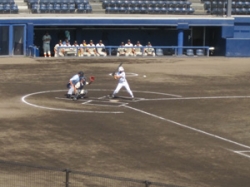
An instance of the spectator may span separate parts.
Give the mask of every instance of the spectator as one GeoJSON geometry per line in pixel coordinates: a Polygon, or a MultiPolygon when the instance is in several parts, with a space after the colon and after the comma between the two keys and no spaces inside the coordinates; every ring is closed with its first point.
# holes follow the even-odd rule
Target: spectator
{"type": "Polygon", "coordinates": [[[144,56],[155,56],[155,51],[150,42],[147,42],[149,43],[145,46],[144,51],[144,56]]]}
{"type": "Polygon", "coordinates": [[[83,39],[82,44],[80,44],[80,48],[81,46],[80,51],[81,55],[79,56],[90,56],[90,54],[88,52],[87,45],[85,39],[84,41],[83,39]]]}
{"type": "Polygon", "coordinates": [[[137,43],[134,47],[135,47],[134,50],[134,56],[136,56],[140,55],[141,57],[142,53],[142,46],[138,40],[137,43]]]}
{"type": "Polygon", "coordinates": [[[44,34],[42,41],[43,39],[43,45],[44,57],[47,57],[47,53],[49,58],[50,56],[51,58],[50,45],[51,37],[47,31],[45,35],[44,34]]]}
{"type": "Polygon", "coordinates": [[[93,45],[93,40],[90,40],[90,43],[86,46],[88,46],[88,52],[90,55],[91,56],[99,56],[99,55],[96,50],[95,45],[94,43],[93,45]]]}
{"type": "Polygon", "coordinates": [[[126,48],[124,46],[124,42],[121,42],[121,43],[118,49],[117,50],[117,56],[125,56],[126,48]]]}
{"type": "Polygon", "coordinates": [[[64,49],[63,48],[59,48],[60,46],[64,46],[63,45],[61,40],[59,40],[58,44],[55,45],[54,50],[54,57],[59,57],[57,56],[61,57],[64,56],[64,49]]]}
{"type": "Polygon", "coordinates": [[[129,39],[125,45],[125,52],[126,50],[125,55],[126,56],[134,56],[134,54],[133,45],[130,41],[129,39]]]}
{"type": "Polygon", "coordinates": [[[97,52],[99,55],[97,56],[107,56],[107,53],[105,51],[105,47],[103,43],[102,44],[102,40],[101,39],[97,45],[96,43],[96,48],[97,52]]]}

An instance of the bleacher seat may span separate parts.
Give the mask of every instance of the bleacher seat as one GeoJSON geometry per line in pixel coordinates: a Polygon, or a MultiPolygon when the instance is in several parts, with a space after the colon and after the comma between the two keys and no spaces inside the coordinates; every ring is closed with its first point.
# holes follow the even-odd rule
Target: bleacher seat
{"type": "Polygon", "coordinates": [[[128,0],[124,0],[123,5],[125,7],[129,7],[130,3],[130,1],[128,0]]]}
{"type": "Polygon", "coordinates": [[[125,7],[119,7],[118,9],[119,13],[126,13],[126,11],[127,11],[125,7]]]}
{"type": "Polygon", "coordinates": [[[34,13],[38,13],[38,8],[39,10],[38,4],[34,4],[36,3],[32,4],[31,8],[31,12],[34,13]]]}
{"type": "Polygon", "coordinates": [[[40,12],[43,13],[47,13],[48,9],[47,8],[47,4],[40,4],[40,12]]]}
{"type": "Polygon", "coordinates": [[[170,7],[168,8],[167,9],[167,13],[169,14],[173,14],[174,12],[174,8],[170,7]]]}
{"type": "Polygon", "coordinates": [[[50,3],[50,1],[48,0],[40,0],[40,4],[43,5],[41,4],[46,5],[50,3]]]}
{"type": "Polygon", "coordinates": [[[10,13],[11,9],[11,8],[10,4],[3,4],[3,13],[10,13]]]}
{"type": "Polygon", "coordinates": [[[33,4],[37,4],[38,2],[38,0],[29,0],[28,3],[29,8],[31,8],[33,4]]]}
{"type": "Polygon", "coordinates": [[[13,0],[9,0],[9,4],[12,5],[16,4],[15,3],[15,1],[13,0]]]}
{"type": "Polygon", "coordinates": [[[72,13],[76,12],[75,11],[75,5],[76,4],[73,3],[69,4],[68,9],[69,7],[69,12],[72,13]]]}
{"type": "Polygon", "coordinates": [[[18,6],[15,4],[11,4],[11,13],[18,13],[19,11],[18,6]]]}
{"type": "Polygon", "coordinates": [[[75,4],[75,0],[68,0],[68,4],[75,4]]]}
{"type": "Polygon", "coordinates": [[[160,8],[158,7],[154,7],[153,10],[154,12],[153,13],[159,14],[160,12],[160,8]]]}
{"type": "Polygon", "coordinates": [[[0,3],[0,13],[3,13],[4,11],[3,5],[4,4],[0,3]]]}
{"type": "Polygon", "coordinates": [[[63,6],[64,6],[68,5],[68,0],[61,0],[61,9],[62,7],[63,6]],[[65,4],[66,4],[67,5],[65,5],[65,4]]]}
{"type": "Polygon", "coordinates": [[[54,6],[54,12],[56,13],[60,13],[61,11],[61,4],[57,3],[55,3],[54,6]]]}
{"type": "Polygon", "coordinates": [[[187,14],[193,14],[195,12],[194,8],[190,7],[188,8],[187,9],[187,14]]]}
{"type": "Polygon", "coordinates": [[[1,0],[1,3],[4,4],[9,4],[9,1],[7,0],[1,0]]]}
{"type": "Polygon", "coordinates": [[[147,13],[147,8],[143,6],[141,7],[140,8],[140,12],[143,14],[147,13]]]}
{"type": "Polygon", "coordinates": [[[78,4],[77,7],[77,13],[85,13],[85,8],[84,4],[78,4]]]}
{"type": "Polygon", "coordinates": [[[167,8],[165,7],[161,7],[160,9],[160,13],[165,14],[167,13],[167,8]]]}
{"type": "Polygon", "coordinates": [[[134,13],[134,9],[131,7],[127,7],[126,10],[127,8],[127,13],[134,13]]]}
{"type": "Polygon", "coordinates": [[[86,14],[87,13],[91,13],[92,12],[92,8],[90,4],[86,4],[85,7],[86,14]]]}
{"type": "Polygon", "coordinates": [[[186,7],[182,7],[181,9],[180,7],[180,14],[187,14],[188,12],[186,7]]]}
{"type": "Polygon", "coordinates": [[[54,5],[57,4],[61,4],[62,1],[60,0],[53,0],[54,5]]]}
{"type": "Polygon", "coordinates": [[[154,13],[154,8],[150,6],[147,8],[147,13],[150,13],[148,14],[153,13],[154,13]]]}
{"type": "Polygon", "coordinates": [[[121,0],[117,0],[116,2],[116,6],[121,7],[123,6],[123,1],[121,0]]]}
{"type": "MultiPolygon", "coordinates": [[[[194,11],[194,9],[190,7],[192,3],[188,0],[103,0],[102,3],[102,7],[107,10],[104,11],[107,13],[115,13],[117,12],[124,13],[124,8],[125,8],[125,12],[130,13],[136,13],[140,14],[147,13],[155,13],[164,14],[168,13],[183,14],[192,14],[194,11]],[[119,10],[113,9],[110,8],[113,7],[118,7],[119,10]]],[[[74,0],[77,1],[84,1],[82,0],[74,0]]]]}
{"type": "Polygon", "coordinates": [[[61,13],[67,13],[68,11],[68,4],[63,3],[62,5],[61,3],[61,13]]]}
{"type": "Polygon", "coordinates": [[[53,13],[54,11],[54,5],[52,3],[48,3],[50,4],[47,4],[47,10],[49,13],[53,13]]]}

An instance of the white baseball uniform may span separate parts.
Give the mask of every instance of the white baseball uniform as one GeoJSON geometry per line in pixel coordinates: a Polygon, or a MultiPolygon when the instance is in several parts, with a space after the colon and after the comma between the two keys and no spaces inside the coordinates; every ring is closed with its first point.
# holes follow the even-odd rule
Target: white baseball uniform
{"type": "Polygon", "coordinates": [[[133,99],[134,98],[133,94],[126,79],[126,75],[124,71],[120,72],[117,72],[116,75],[120,76],[118,83],[118,84],[112,95],[113,97],[119,92],[122,87],[125,87],[127,91],[130,95],[133,99]]]}
{"type": "Polygon", "coordinates": [[[96,44],[97,53],[101,56],[107,56],[106,52],[101,51],[106,48],[105,47],[104,44],[97,43],[99,44],[96,44]]]}
{"type": "Polygon", "coordinates": [[[81,50],[81,56],[90,56],[90,53],[89,55],[88,51],[86,47],[88,45],[84,44],[80,44],[81,50]]]}
{"type": "Polygon", "coordinates": [[[129,43],[125,44],[125,48],[126,52],[125,56],[134,56],[133,51],[132,53],[133,49],[133,44],[132,43],[128,44],[129,43]],[[131,48],[130,49],[130,47],[131,47],[131,48]]]}
{"type": "Polygon", "coordinates": [[[50,49],[50,44],[51,36],[47,34],[45,36],[44,34],[42,41],[43,39],[43,48],[45,58],[47,53],[50,58],[51,54],[50,49]]]}
{"type": "Polygon", "coordinates": [[[96,54],[96,49],[94,44],[89,44],[86,46],[90,47],[88,49],[88,51],[91,57],[92,56],[99,56],[99,54],[96,54]]]}
{"type": "Polygon", "coordinates": [[[62,49],[61,47],[59,52],[58,50],[60,49],[57,47],[64,46],[61,44],[56,44],[54,48],[55,53],[54,56],[55,57],[59,57],[57,56],[61,57],[59,56],[64,56],[63,51],[62,53],[62,49]]]}
{"type": "Polygon", "coordinates": [[[120,48],[117,49],[117,56],[125,56],[125,54],[126,48],[122,45],[118,47],[120,48]]]}
{"type": "Polygon", "coordinates": [[[150,45],[146,45],[144,50],[145,52],[144,51],[144,56],[155,56],[155,52],[154,48],[150,45]]]}
{"type": "Polygon", "coordinates": [[[134,56],[141,55],[142,55],[142,46],[140,43],[138,46],[138,44],[133,47],[135,47],[134,50],[134,56]]]}

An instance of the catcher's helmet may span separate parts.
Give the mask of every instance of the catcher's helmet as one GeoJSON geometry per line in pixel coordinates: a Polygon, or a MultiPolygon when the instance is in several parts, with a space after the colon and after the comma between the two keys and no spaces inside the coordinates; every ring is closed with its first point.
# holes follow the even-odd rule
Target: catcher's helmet
{"type": "Polygon", "coordinates": [[[84,75],[83,71],[81,71],[77,73],[81,76],[79,77],[81,77],[85,76],[84,75]]]}
{"type": "Polygon", "coordinates": [[[119,73],[121,71],[124,71],[124,69],[121,65],[118,69],[119,73]]]}

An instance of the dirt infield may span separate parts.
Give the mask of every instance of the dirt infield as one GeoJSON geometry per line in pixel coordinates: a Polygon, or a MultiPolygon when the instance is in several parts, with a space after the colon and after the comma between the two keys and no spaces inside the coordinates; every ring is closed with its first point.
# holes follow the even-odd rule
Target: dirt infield
{"type": "Polygon", "coordinates": [[[141,59],[131,58],[127,59],[107,58],[64,59],[0,58],[0,70],[1,90],[0,101],[1,147],[0,160],[12,161],[45,166],[67,168],[111,175],[159,182],[187,187],[248,187],[250,183],[250,89],[250,61],[246,58],[177,58],[141,59]],[[86,87],[89,91],[89,98],[79,101],[65,100],[66,84],[69,78],[80,70],[84,70],[86,76],[95,75],[96,81],[90,86],[86,87]],[[136,98],[135,100],[126,99],[128,95],[125,91],[119,92],[121,97],[111,101],[104,97],[114,89],[117,83],[110,75],[121,61],[124,61],[124,68],[128,75],[127,79],[136,98]]]}

